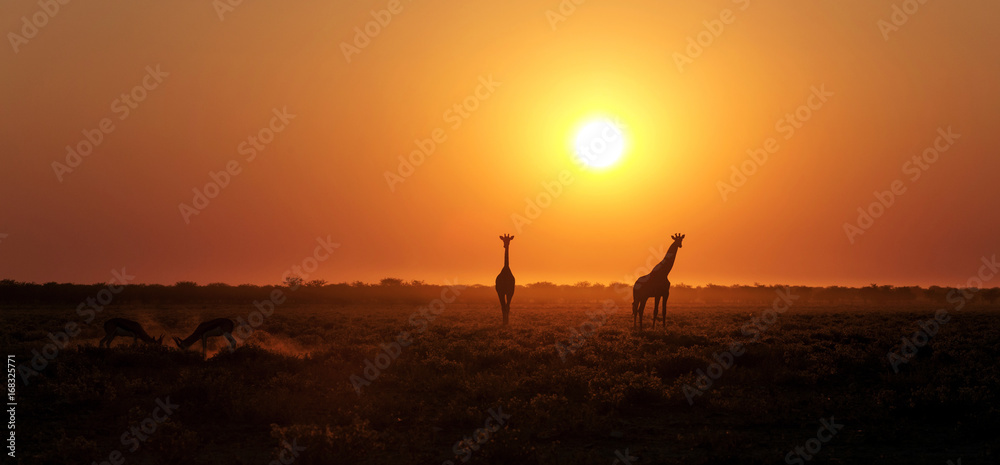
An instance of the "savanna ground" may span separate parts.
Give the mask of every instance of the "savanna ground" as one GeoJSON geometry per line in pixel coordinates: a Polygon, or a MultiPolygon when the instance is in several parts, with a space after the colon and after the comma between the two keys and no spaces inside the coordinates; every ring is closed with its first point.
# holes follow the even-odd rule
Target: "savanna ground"
{"type": "MultiPolygon", "coordinates": [[[[917,322],[933,318],[936,307],[791,307],[754,339],[740,330],[766,307],[670,306],[666,329],[649,330],[652,301],[646,311],[646,331],[632,331],[631,311],[622,306],[563,360],[555,344],[569,344],[571,329],[600,319],[601,304],[527,307],[514,299],[510,328],[501,328],[498,305],[451,303],[421,334],[410,320],[416,306],[279,306],[234,353],[218,338],[211,343],[208,360],[201,360],[200,343],[183,353],[166,340],[186,336],[202,319],[247,317],[248,307],[158,306],[107,309],[25,385],[18,375],[17,457],[4,463],[39,464],[94,464],[122,459],[131,464],[265,464],[278,459],[285,442],[298,445],[296,464],[480,463],[605,465],[629,456],[637,463],[700,463],[779,464],[797,447],[822,445],[808,463],[945,463],[961,459],[964,464],[997,463],[1000,334],[997,309],[980,306],[954,311],[925,349],[894,373],[887,355],[920,328],[917,322]],[[118,338],[111,349],[96,348],[104,319],[118,316],[142,321],[151,335],[167,334],[162,348],[118,338]],[[721,353],[737,342],[746,343],[746,351],[690,404],[684,393],[721,353]],[[358,394],[349,378],[365,379],[364,367],[403,331],[410,331],[412,342],[358,394]],[[156,427],[142,443],[122,436],[151,416],[158,399],[168,399],[177,409],[156,427]],[[822,418],[844,426],[825,442],[816,441],[822,418]],[[488,418],[505,419],[495,432],[482,431],[488,418]],[[474,443],[477,431],[482,442],[469,450],[455,444],[467,437],[474,443]]],[[[48,341],[48,333],[79,319],[71,308],[17,308],[0,309],[3,346],[23,364],[48,341]]]]}

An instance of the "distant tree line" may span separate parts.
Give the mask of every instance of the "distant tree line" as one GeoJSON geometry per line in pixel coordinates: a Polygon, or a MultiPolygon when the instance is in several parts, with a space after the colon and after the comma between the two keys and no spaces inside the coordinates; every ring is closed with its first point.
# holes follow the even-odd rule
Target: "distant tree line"
{"type": "MultiPolygon", "coordinates": [[[[306,281],[293,275],[278,285],[267,285],[211,283],[202,285],[186,280],[171,285],[151,284],[127,284],[121,292],[114,295],[111,305],[200,304],[225,304],[242,305],[265,299],[275,290],[281,290],[290,303],[364,304],[376,303],[421,305],[439,297],[446,286],[426,284],[422,281],[406,281],[395,278],[384,278],[378,283],[329,283],[323,280],[306,281]]],[[[995,304],[1000,296],[1000,288],[972,289],[932,286],[928,288],[871,284],[861,288],[836,286],[824,287],[790,286],[791,292],[799,297],[797,303],[814,305],[835,304],[869,305],[888,304],[947,304],[959,298],[973,304],[995,304]]],[[[620,283],[602,284],[583,282],[572,285],[558,285],[547,281],[517,286],[515,302],[546,304],[596,302],[613,299],[619,302],[631,303],[631,284],[620,283]]],[[[0,305],[77,305],[97,295],[108,284],[34,283],[0,279],[0,305]]],[[[671,288],[670,304],[769,305],[784,286],[755,284],[726,286],[710,284],[701,287],[675,283],[671,288]]],[[[460,290],[458,301],[463,302],[498,303],[494,286],[470,285],[460,290]]]]}

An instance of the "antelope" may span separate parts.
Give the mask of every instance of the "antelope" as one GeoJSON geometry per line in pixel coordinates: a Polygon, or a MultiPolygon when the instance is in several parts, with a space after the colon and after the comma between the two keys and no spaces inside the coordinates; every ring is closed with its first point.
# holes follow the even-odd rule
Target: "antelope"
{"type": "Polygon", "coordinates": [[[110,344],[114,340],[116,336],[133,337],[133,343],[136,343],[138,339],[150,344],[162,345],[163,335],[161,334],[159,338],[155,339],[149,336],[145,331],[140,324],[134,321],[122,318],[112,318],[105,322],[104,327],[106,334],[104,338],[99,342],[99,347],[106,347],[110,348],[110,344]]]}
{"type": "Polygon", "coordinates": [[[190,336],[182,340],[176,337],[173,338],[176,344],[180,349],[185,350],[200,339],[202,343],[203,358],[206,354],[207,340],[210,337],[224,336],[228,341],[230,350],[235,349],[236,342],[231,333],[234,329],[234,325],[233,321],[227,318],[220,318],[201,323],[190,336]]]}

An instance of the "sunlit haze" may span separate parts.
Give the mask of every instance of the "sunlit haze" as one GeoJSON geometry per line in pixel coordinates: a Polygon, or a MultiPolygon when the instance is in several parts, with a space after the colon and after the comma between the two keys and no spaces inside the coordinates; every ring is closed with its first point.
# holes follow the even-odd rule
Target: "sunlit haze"
{"type": "Polygon", "coordinates": [[[42,10],[36,1],[9,1],[0,8],[0,26],[8,40],[0,55],[0,139],[6,144],[0,156],[0,278],[39,282],[108,282],[122,266],[140,283],[278,283],[294,265],[309,279],[374,282],[382,278],[491,284],[504,260],[499,234],[511,234],[510,265],[519,283],[619,282],[661,259],[675,232],[687,235],[669,280],[686,284],[781,283],[811,285],[959,285],[998,251],[1000,198],[994,189],[1000,166],[1000,131],[996,131],[1000,69],[1000,3],[925,2],[896,26],[892,0],[787,2],[713,1],[464,2],[422,1],[302,2],[171,2],[67,2],[39,28],[29,19],[42,10]]]}

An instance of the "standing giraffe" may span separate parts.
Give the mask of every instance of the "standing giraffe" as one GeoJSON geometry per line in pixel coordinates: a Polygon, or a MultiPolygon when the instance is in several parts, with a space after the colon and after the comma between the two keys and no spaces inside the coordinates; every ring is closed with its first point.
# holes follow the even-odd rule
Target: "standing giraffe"
{"type": "Polygon", "coordinates": [[[503,324],[507,325],[509,321],[510,304],[515,288],[515,279],[509,267],[509,243],[515,237],[508,235],[499,236],[503,242],[505,251],[504,254],[504,267],[498,275],[496,279],[496,289],[500,301],[503,318],[503,324]]]}
{"type": "Polygon", "coordinates": [[[654,329],[661,296],[663,300],[663,324],[665,328],[666,303],[669,293],[670,282],[667,278],[672,268],[678,250],[682,245],[682,241],[685,236],[681,234],[675,234],[672,238],[673,242],[662,260],[656,265],[650,273],[637,279],[633,288],[633,301],[632,306],[634,327],[637,318],[640,331],[642,330],[642,319],[645,306],[648,298],[654,297],[654,304],[653,327],[654,329]]]}

